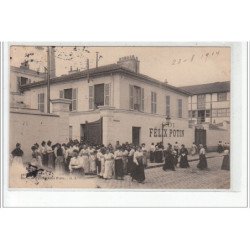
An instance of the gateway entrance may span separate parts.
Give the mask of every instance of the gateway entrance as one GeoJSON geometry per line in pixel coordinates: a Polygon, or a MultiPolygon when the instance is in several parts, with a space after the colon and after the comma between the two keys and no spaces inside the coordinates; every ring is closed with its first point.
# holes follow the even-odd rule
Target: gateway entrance
{"type": "Polygon", "coordinates": [[[140,133],[141,127],[132,127],[132,143],[135,145],[140,145],[140,133]]]}
{"type": "Polygon", "coordinates": [[[82,140],[86,143],[95,145],[99,145],[102,144],[102,118],[98,120],[97,121],[89,123],[87,121],[85,124],[81,124],[81,140],[82,140]]]}

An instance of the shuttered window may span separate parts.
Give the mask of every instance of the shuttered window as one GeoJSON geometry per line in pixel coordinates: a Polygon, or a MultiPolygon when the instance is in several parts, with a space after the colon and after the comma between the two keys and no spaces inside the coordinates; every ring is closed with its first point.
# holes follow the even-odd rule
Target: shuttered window
{"type": "Polygon", "coordinates": [[[110,84],[104,84],[104,104],[105,106],[109,106],[110,104],[110,84]]]}
{"type": "Polygon", "coordinates": [[[94,87],[93,86],[89,86],[89,109],[94,109],[94,87]]]}
{"type": "Polygon", "coordinates": [[[182,99],[178,99],[178,118],[182,118],[182,99]]]}
{"type": "Polygon", "coordinates": [[[151,113],[155,114],[157,111],[157,94],[155,92],[151,92],[151,113]]]}
{"type": "Polygon", "coordinates": [[[134,90],[134,86],[133,85],[129,85],[129,109],[132,110],[134,109],[134,92],[133,94],[134,90]]]}
{"type": "Polygon", "coordinates": [[[72,89],[72,110],[70,111],[77,111],[77,94],[78,90],[79,89],[76,88],[72,89]]]}

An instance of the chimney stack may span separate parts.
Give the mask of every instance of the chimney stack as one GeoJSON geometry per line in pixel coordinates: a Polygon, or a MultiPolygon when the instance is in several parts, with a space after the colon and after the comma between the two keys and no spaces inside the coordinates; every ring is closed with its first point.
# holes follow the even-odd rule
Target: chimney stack
{"type": "Polygon", "coordinates": [[[135,55],[129,55],[131,56],[127,56],[119,58],[119,59],[117,63],[117,64],[126,68],[136,73],[139,73],[140,72],[139,65],[140,67],[140,62],[137,57],[133,56],[135,55]]]}

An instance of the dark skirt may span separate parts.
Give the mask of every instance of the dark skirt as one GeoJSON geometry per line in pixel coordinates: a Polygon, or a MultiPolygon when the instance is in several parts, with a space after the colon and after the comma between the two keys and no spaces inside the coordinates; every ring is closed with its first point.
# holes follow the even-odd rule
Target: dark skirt
{"type": "Polygon", "coordinates": [[[199,156],[199,162],[197,166],[197,168],[199,168],[201,170],[207,169],[208,168],[207,164],[207,160],[205,154],[204,156],[203,154],[199,156]]]}
{"type": "Polygon", "coordinates": [[[222,153],[224,150],[223,146],[222,145],[218,145],[217,153],[218,151],[218,153],[222,153]]]}
{"type": "Polygon", "coordinates": [[[69,172],[68,173],[70,172],[69,166],[72,156],[68,156],[65,163],[65,172],[69,172]]]}
{"type": "Polygon", "coordinates": [[[222,165],[221,168],[223,170],[230,170],[230,159],[229,155],[225,155],[223,159],[222,165]]]}
{"type": "Polygon", "coordinates": [[[189,163],[188,162],[187,155],[183,155],[185,156],[181,155],[180,160],[180,168],[186,168],[190,167],[189,163]]]}
{"type": "Polygon", "coordinates": [[[45,154],[40,155],[42,156],[42,162],[43,166],[47,166],[48,164],[48,156],[49,155],[45,154]]]}
{"type": "Polygon", "coordinates": [[[155,152],[151,151],[150,152],[150,161],[151,163],[155,161],[155,152]]]}
{"type": "Polygon", "coordinates": [[[123,166],[123,160],[121,159],[116,159],[115,162],[115,178],[119,178],[118,177],[122,178],[124,177],[123,166]]]}
{"type": "Polygon", "coordinates": [[[101,170],[101,161],[97,160],[96,159],[97,173],[100,174],[101,170]]]}
{"type": "Polygon", "coordinates": [[[131,172],[133,168],[133,163],[134,165],[133,160],[133,156],[129,156],[128,158],[127,169],[127,173],[131,173],[131,172]]]}
{"type": "Polygon", "coordinates": [[[82,168],[78,168],[76,169],[72,169],[72,173],[73,175],[82,176],[84,175],[84,169],[82,168]]]}
{"type": "Polygon", "coordinates": [[[155,151],[155,162],[158,163],[162,163],[163,161],[163,152],[161,151],[155,151]]]}
{"type": "Polygon", "coordinates": [[[142,159],[140,160],[138,160],[138,164],[140,165],[138,165],[134,163],[133,169],[131,173],[131,175],[132,179],[133,179],[139,182],[143,182],[145,179],[145,174],[144,167],[142,159]]]}
{"type": "Polygon", "coordinates": [[[163,170],[169,170],[167,169],[174,170],[175,168],[174,159],[172,155],[166,155],[165,160],[165,162],[163,166],[163,170]]]}

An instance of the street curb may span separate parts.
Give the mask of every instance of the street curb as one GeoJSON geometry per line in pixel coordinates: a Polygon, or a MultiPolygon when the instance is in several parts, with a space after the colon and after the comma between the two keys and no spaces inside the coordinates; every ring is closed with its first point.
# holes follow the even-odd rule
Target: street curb
{"type": "MultiPolygon", "coordinates": [[[[155,165],[146,167],[146,171],[148,169],[158,168],[159,167],[163,167],[164,163],[160,163],[159,165],[155,165]]],[[[217,158],[225,156],[223,155],[219,155],[215,156],[207,156],[206,159],[217,158]]],[[[194,159],[188,160],[188,162],[192,162],[200,160],[198,159],[200,158],[196,158],[194,159]]]]}

